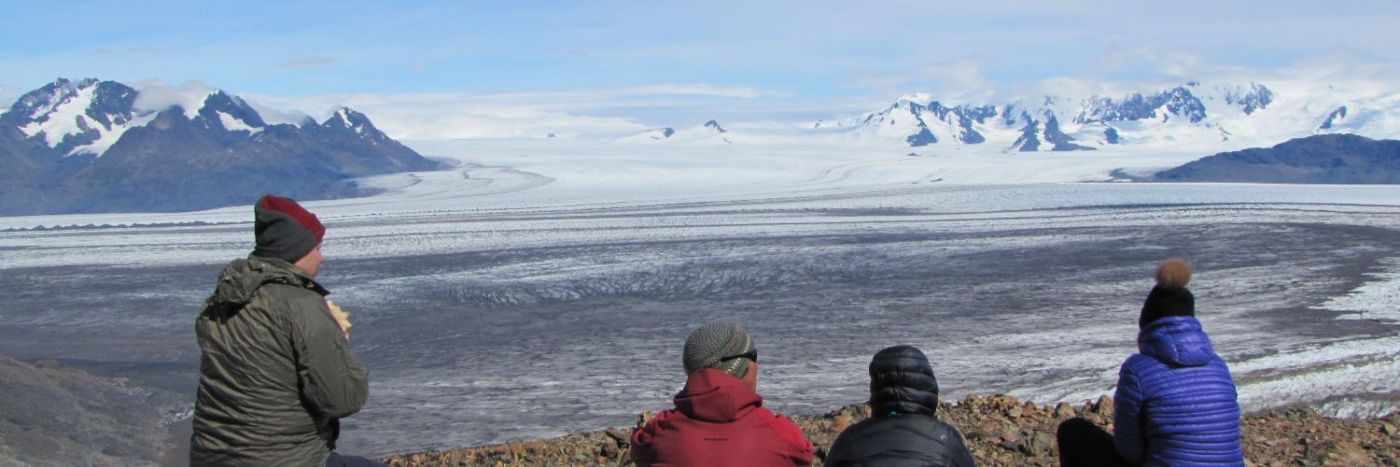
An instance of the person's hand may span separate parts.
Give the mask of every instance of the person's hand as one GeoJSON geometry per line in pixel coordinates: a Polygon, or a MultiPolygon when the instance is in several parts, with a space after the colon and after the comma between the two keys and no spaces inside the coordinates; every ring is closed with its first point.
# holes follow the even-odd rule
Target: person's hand
{"type": "Polygon", "coordinates": [[[343,334],[347,341],[349,340],[349,331],[352,326],[349,320],[348,313],[343,310],[340,306],[329,300],[326,301],[330,315],[337,323],[341,327],[343,334]]]}

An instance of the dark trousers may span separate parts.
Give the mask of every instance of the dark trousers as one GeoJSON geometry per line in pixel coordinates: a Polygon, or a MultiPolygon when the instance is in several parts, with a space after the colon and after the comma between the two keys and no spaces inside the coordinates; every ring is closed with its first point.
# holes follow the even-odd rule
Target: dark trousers
{"type": "Polygon", "coordinates": [[[1057,430],[1057,441],[1059,448],[1059,455],[1062,467],[1133,467],[1126,461],[1118,454],[1111,434],[1089,421],[1081,418],[1072,418],[1061,423],[1057,430]]]}
{"type": "Polygon", "coordinates": [[[388,467],[383,464],[363,457],[355,456],[343,456],[336,453],[332,452],[326,462],[326,467],[388,467]]]}

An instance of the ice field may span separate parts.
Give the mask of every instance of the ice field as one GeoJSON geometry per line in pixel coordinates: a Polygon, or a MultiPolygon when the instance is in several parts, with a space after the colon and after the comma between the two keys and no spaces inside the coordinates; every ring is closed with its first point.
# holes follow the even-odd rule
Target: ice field
{"type": "MultiPolygon", "coordinates": [[[[328,225],[322,281],[353,317],[355,350],[371,369],[371,398],[362,413],[346,420],[340,446],[344,452],[370,454],[449,448],[631,424],[641,409],[663,409],[683,382],[679,350],[688,331],[710,320],[734,320],[751,329],[760,351],[760,392],[776,410],[814,414],[865,399],[869,355],[890,344],[913,343],[930,355],[945,399],[996,391],[1042,402],[1087,400],[1112,391],[1119,363],[1134,350],[1137,315],[1157,260],[1181,255],[1194,264],[1198,315],[1239,382],[1241,403],[1250,410],[1305,402],[1337,415],[1381,415],[1400,405],[1400,187],[1128,183],[1113,181],[1110,172],[1145,173],[1193,160],[1198,152],[1171,149],[1020,154],[949,149],[911,156],[889,148],[752,146],[569,146],[569,140],[409,142],[419,152],[461,161],[455,170],[385,176],[363,181],[385,191],[373,197],[305,203],[328,225]]],[[[193,334],[194,316],[222,264],[251,250],[252,210],[245,206],[190,213],[0,217],[0,353],[23,359],[56,358],[94,372],[193,396],[198,353],[193,334]]]]}

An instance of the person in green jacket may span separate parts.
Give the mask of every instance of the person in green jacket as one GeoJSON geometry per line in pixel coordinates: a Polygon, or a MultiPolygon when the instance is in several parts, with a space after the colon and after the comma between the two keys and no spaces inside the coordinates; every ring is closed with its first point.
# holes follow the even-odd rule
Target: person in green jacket
{"type": "Polygon", "coordinates": [[[340,419],[358,412],[368,398],[368,372],[349,347],[348,320],[332,314],[333,305],[324,298],[329,292],[314,280],[324,258],[319,249],[326,230],[316,216],[289,199],[266,195],[254,206],[256,249],[245,259],[234,260],[221,271],[215,290],[205,302],[196,322],[197,339],[201,350],[200,376],[193,423],[189,464],[196,466],[294,465],[303,466],[379,465],[363,458],[334,454],[340,419]]]}

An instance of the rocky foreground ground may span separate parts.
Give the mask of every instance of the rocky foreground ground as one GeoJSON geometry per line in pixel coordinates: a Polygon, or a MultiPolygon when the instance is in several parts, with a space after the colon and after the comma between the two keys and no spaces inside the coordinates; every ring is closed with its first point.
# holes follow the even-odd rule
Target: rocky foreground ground
{"type": "MultiPolygon", "coordinates": [[[[1324,417],[1307,408],[1289,408],[1247,415],[1242,421],[1248,465],[1257,466],[1400,466],[1400,413],[1380,419],[1343,419],[1324,417]]],[[[1105,427],[1112,429],[1112,401],[1108,397],[1076,407],[1064,402],[1055,406],[1042,406],[1001,395],[968,397],[954,404],[941,404],[937,416],[960,429],[979,466],[1058,466],[1054,433],[1058,423],[1070,417],[1083,417],[1105,427]]],[[[569,435],[561,438],[520,442],[449,451],[396,455],[383,460],[391,465],[504,466],[631,465],[628,442],[631,427],[569,435]]],[[[823,415],[793,417],[816,447],[818,464],[837,435],[845,428],[869,416],[868,405],[852,405],[823,415]]],[[[638,422],[651,415],[643,412],[638,422]]]]}

